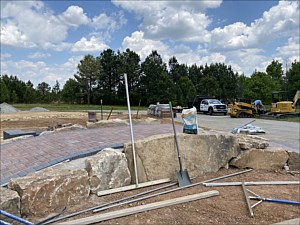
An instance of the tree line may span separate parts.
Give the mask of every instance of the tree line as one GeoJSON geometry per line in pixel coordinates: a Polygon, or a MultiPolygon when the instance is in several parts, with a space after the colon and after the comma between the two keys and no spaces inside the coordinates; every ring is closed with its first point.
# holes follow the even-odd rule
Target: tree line
{"type": "Polygon", "coordinates": [[[245,98],[253,100],[258,99],[262,100],[266,104],[271,104],[271,91],[277,91],[284,90],[288,91],[288,96],[291,100],[300,86],[300,62],[294,61],[289,69],[284,71],[281,63],[274,59],[267,67],[265,72],[258,71],[254,71],[250,77],[234,72],[230,66],[223,63],[215,63],[208,65],[192,65],[180,64],[174,56],[169,59],[168,63],[164,62],[157,51],[152,51],[142,63],[139,55],[129,49],[123,52],[114,52],[111,48],[101,52],[99,56],[95,57],[89,54],[84,57],[77,66],[77,72],[70,78],[69,78],[61,89],[58,80],[52,88],[47,82],[41,82],[35,88],[30,79],[26,82],[19,80],[17,76],[9,75],[5,74],[0,76],[0,87],[1,91],[0,102],[15,103],[57,103],[80,104],[99,104],[102,99],[103,104],[114,105],[126,105],[126,98],[124,76],[126,72],[128,79],[128,87],[130,95],[130,100],[132,105],[142,104],[146,106],[157,102],[166,103],[172,101],[174,105],[179,105],[186,106],[189,99],[193,99],[196,95],[209,96],[214,96],[221,100],[231,100],[237,98],[245,98]]]}

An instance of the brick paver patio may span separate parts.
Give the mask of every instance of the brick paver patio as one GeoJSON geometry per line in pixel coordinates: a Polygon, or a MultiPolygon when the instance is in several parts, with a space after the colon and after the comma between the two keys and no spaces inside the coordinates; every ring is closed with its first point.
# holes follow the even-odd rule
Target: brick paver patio
{"type": "MultiPolygon", "coordinates": [[[[1,185],[7,183],[11,178],[24,176],[30,172],[34,172],[66,160],[87,156],[93,154],[106,147],[121,147],[123,144],[131,141],[130,134],[130,126],[119,126],[117,127],[111,127],[92,129],[71,131],[59,132],[48,135],[33,137],[15,142],[5,144],[1,145],[1,185]]],[[[133,126],[134,140],[142,139],[154,135],[169,133],[173,133],[173,129],[171,124],[138,124],[133,126]]],[[[176,129],[178,133],[183,131],[181,127],[177,125],[176,129]]]]}

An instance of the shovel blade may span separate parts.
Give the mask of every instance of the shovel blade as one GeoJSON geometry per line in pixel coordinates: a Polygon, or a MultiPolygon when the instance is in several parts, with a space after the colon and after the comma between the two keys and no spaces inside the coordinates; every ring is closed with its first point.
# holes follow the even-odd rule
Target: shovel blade
{"type": "Polygon", "coordinates": [[[176,176],[178,180],[179,186],[180,187],[186,186],[192,184],[192,183],[187,170],[186,169],[183,171],[178,171],[176,172],[176,176]]]}

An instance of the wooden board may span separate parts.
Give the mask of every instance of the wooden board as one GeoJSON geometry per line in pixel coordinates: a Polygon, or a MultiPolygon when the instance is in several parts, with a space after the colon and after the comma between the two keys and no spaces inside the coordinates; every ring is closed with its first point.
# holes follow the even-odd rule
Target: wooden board
{"type": "Polygon", "coordinates": [[[168,200],[152,203],[145,205],[138,206],[111,212],[106,213],[88,217],[86,218],[59,223],[61,225],[75,225],[90,224],[121,217],[138,213],[152,210],[170,206],[184,203],[188,202],[202,199],[219,195],[218,191],[212,190],[214,191],[210,191],[202,193],[191,195],[186,196],[168,200]]]}
{"type": "Polygon", "coordinates": [[[112,189],[110,189],[102,191],[97,192],[97,196],[102,196],[119,192],[131,190],[144,187],[155,185],[163,183],[170,182],[170,179],[168,178],[164,179],[163,179],[152,181],[141,183],[137,185],[131,185],[118,188],[112,189]]]}

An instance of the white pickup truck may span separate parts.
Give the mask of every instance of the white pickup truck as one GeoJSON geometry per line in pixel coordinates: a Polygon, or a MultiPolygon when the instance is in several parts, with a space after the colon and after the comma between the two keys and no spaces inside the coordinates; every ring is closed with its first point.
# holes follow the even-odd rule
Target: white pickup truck
{"type": "Polygon", "coordinates": [[[200,112],[203,112],[205,114],[209,113],[207,114],[212,115],[214,113],[223,113],[225,116],[227,113],[227,106],[219,101],[220,100],[214,99],[203,99],[200,104],[200,112]]]}

